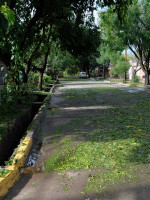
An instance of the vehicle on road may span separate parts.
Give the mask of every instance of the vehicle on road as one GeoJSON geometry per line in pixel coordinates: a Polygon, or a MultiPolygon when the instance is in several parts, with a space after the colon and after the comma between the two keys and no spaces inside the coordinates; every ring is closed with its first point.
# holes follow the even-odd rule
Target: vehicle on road
{"type": "Polygon", "coordinates": [[[79,78],[86,78],[87,76],[86,72],[81,72],[80,71],[79,78]]]}

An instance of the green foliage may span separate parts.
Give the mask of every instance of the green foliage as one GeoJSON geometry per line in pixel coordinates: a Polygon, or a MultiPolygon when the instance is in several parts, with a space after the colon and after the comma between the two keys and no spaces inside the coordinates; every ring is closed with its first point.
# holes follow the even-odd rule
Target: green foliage
{"type": "Polygon", "coordinates": [[[77,63],[78,65],[78,59],[71,55],[67,50],[61,49],[60,42],[57,41],[57,42],[52,41],[51,52],[51,53],[48,58],[48,62],[47,65],[49,70],[49,67],[51,71],[51,75],[55,76],[57,74],[61,75],[63,71],[67,71],[70,75],[77,73],[79,69],[78,68],[77,63]]]}
{"type": "MultiPolygon", "coordinates": [[[[1,58],[7,65],[9,73],[9,79],[14,79],[11,81],[18,83],[22,77],[24,82],[26,82],[30,71],[35,64],[35,60],[39,59],[42,60],[44,54],[47,52],[51,45],[51,40],[59,41],[63,47],[63,51],[67,49],[70,54],[75,55],[81,55],[80,59],[84,57],[84,59],[80,61],[80,66],[84,64],[84,69],[89,63],[94,66],[95,59],[93,59],[98,50],[96,50],[100,40],[98,29],[94,24],[93,10],[95,9],[95,5],[94,1],[88,0],[81,1],[77,0],[77,1],[72,0],[68,2],[58,0],[54,2],[52,7],[51,3],[47,0],[41,4],[41,0],[25,1],[20,0],[16,1],[5,0],[8,2],[3,5],[3,0],[0,5],[1,21],[0,36],[1,34],[0,44],[1,58]],[[5,25],[3,18],[7,19],[10,26],[9,29],[3,29],[3,22],[5,25]],[[50,31],[50,42],[46,39],[50,31]],[[91,58],[91,54],[95,55],[91,58]],[[20,71],[22,76],[20,78],[20,71]],[[34,10],[34,16],[32,15],[34,10]],[[63,18],[61,17],[63,12],[63,18]]],[[[64,54],[63,67],[67,68],[67,71],[72,74],[78,70],[75,59],[70,55],[66,55],[67,59],[66,59],[64,54]]],[[[118,2],[113,1],[109,2],[103,2],[103,6],[117,5],[116,10],[118,10],[128,4],[122,2],[118,6],[118,2]]],[[[61,62],[58,62],[58,58],[54,65],[56,71],[60,71],[59,66],[61,62]]]]}
{"type": "Polygon", "coordinates": [[[86,24],[79,27],[75,26],[72,24],[71,23],[69,27],[70,31],[68,31],[66,30],[66,26],[62,27],[60,27],[61,33],[63,32],[64,34],[59,36],[61,37],[60,38],[61,42],[72,55],[78,58],[78,65],[80,69],[80,70],[89,72],[94,68],[97,66],[96,57],[98,53],[97,49],[101,41],[100,34],[100,30],[99,32],[98,27],[96,27],[94,23],[90,22],[86,24]],[[76,38],[77,39],[73,39],[73,38],[76,38]],[[73,37],[72,36],[73,33],[73,37]]]}
{"type": "Polygon", "coordinates": [[[117,48],[115,50],[110,47],[107,43],[103,43],[102,46],[99,47],[100,56],[97,60],[99,64],[107,65],[107,67],[110,63],[113,64],[114,67],[113,68],[111,71],[111,75],[114,77],[120,75],[122,75],[127,72],[130,67],[130,66],[129,62],[125,62],[125,59],[121,52],[121,50],[116,50],[120,48],[115,47],[117,48]]]}
{"type": "Polygon", "coordinates": [[[16,84],[10,84],[12,85],[7,85],[7,87],[2,88],[1,91],[1,100],[3,107],[5,103],[8,104],[14,105],[14,106],[18,104],[18,103],[23,104],[23,102],[25,102],[28,98],[28,101],[31,101],[33,97],[31,94],[32,90],[33,91],[28,84],[22,84],[19,89],[17,89],[15,88],[19,86],[14,85],[16,84]]]}
{"type": "Polygon", "coordinates": [[[113,0],[105,1],[100,0],[100,1],[98,0],[96,1],[98,5],[99,5],[103,8],[104,7],[113,7],[113,12],[116,13],[117,13],[118,17],[118,18],[120,21],[124,21],[124,19],[126,16],[129,5],[131,5],[133,1],[131,0],[125,0],[127,1],[121,0],[115,0],[117,1],[113,0]]]}
{"type": "MultiPolygon", "coordinates": [[[[30,72],[29,75],[28,82],[27,86],[28,84],[33,90],[37,90],[37,88],[39,80],[40,73],[30,72]]],[[[52,80],[51,76],[44,74],[43,79],[43,86],[45,87],[52,83],[52,80]]]]}
{"type": "MultiPolygon", "coordinates": [[[[114,49],[124,48],[127,47],[132,51],[135,56],[140,62],[143,69],[145,73],[145,77],[149,77],[149,65],[147,61],[150,60],[150,55],[149,44],[150,40],[149,36],[150,32],[149,30],[150,24],[149,15],[150,17],[150,5],[148,0],[144,0],[140,1],[133,1],[133,2],[129,7],[127,11],[126,16],[123,23],[121,23],[116,14],[116,13],[113,12],[113,8],[110,8],[106,10],[101,12],[100,17],[101,18],[100,23],[101,28],[103,33],[103,37],[107,44],[114,49]]],[[[149,78],[145,79],[145,84],[149,84],[149,78]]]]}
{"type": "Polygon", "coordinates": [[[48,75],[44,74],[43,79],[43,86],[45,87],[52,83],[53,81],[52,82],[52,77],[48,75]]]}
{"type": "Polygon", "coordinates": [[[124,61],[118,61],[118,62],[115,67],[111,70],[111,75],[113,76],[122,75],[128,71],[130,67],[130,65],[127,61],[127,63],[124,61]]]}
{"type": "Polygon", "coordinates": [[[98,49],[100,53],[100,55],[98,59],[97,57],[97,61],[99,64],[108,65],[109,65],[110,61],[111,57],[110,59],[110,54],[111,54],[108,46],[104,43],[102,43],[99,47],[98,49]]]}
{"type": "Polygon", "coordinates": [[[20,111],[21,108],[31,104],[33,100],[34,97],[32,93],[33,90],[26,84],[22,84],[19,89],[20,90],[16,89],[16,85],[12,84],[13,85],[7,85],[7,87],[0,88],[1,97],[0,116],[0,140],[2,140],[3,136],[12,122],[12,120],[15,116],[23,114],[20,111]]]}
{"type": "Polygon", "coordinates": [[[1,168],[0,166],[0,178],[2,178],[9,173],[9,170],[5,168],[1,168]]]}
{"type": "Polygon", "coordinates": [[[9,8],[7,5],[6,1],[5,4],[0,7],[0,11],[4,16],[8,22],[9,26],[14,24],[15,20],[15,15],[14,11],[13,11],[10,9],[9,8]]]}
{"type": "Polygon", "coordinates": [[[114,68],[111,71],[111,75],[114,76],[114,77],[118,75],[122,75],[124,72],[128,71],[129,67],[129,64],[124,62],[125,58],[124,57],[121,53],[121,47],[120,49],[116,47],[116,49],[114,49],[107,44],[107,42],[103,42],[102,46],[101,44],[99,48],[100,49],[98,49],[100,53],[100,57],[96,59],[99,64],[106,66],[104,67],[109,67],[109,64],[113,64],[114,68]]]}
{"type": "Polygon", "coordinates": [[[39,80],[39,75],[41,74],[37,73],[31,71],[29,74],[28,80],[28,84],[33,86],[33,89],[37,89],[38,82],[39,80]]]}
{"type": "Polygon", "coordinates": [[[139,83],[139,79],[138,76],[134,75],[133,80],[134,83],[139,83]]]}

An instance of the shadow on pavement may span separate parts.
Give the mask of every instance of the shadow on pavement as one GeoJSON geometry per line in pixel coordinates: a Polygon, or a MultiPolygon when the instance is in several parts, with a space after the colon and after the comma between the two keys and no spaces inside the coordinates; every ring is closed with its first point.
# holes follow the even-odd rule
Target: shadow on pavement
{"type": "Polygon", "coordinates": [[[10,200],[17,196],[29,181],[31,179],[32,175],[28,174],[25,174],[21,175],[19,180],[14,184],[14,187],[10,188],[8,192],[1,200],[10,200]]]}

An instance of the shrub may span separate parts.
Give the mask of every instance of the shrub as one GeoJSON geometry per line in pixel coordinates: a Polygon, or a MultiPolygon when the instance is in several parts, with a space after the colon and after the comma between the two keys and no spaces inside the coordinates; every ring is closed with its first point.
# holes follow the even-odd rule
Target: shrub
{"type": "Polygon", "coordinates": [[[134,75],[133,80],[134,83],[139,83],[139,79],[137,75],[134,75]]]}
{"type": "Polygon", "coordinates": [[[32,85],[33,89],[37,89],[37,87],[39,79],[39,73],[31,72],[29,74],[28,80],[28,84],[31,85],[32,85]]]}
{"type": "Polygon", "coordinates": [[[43,78],[43,86],[45,87],[50,84],[52,83],[52,77],[47,75],[44,75],[43,78]]]}
{"type": "MultiPolygon", "coordinates": [[[[30,72],[29,76],[28,81],[29,86],[33,88],[34,90],[38,90],[37,89],[39,78],[40,73],[38,73],[30,72]]],[[[43,79],[43,87],[45,87],[51,83],[52,83],[52,77],[48,75],[44,74],[43,79]]]]}
{"type": "Polygon", "coordinates": [[[119,61],[118,61],[116,65],[111,71],[111,75],[114,77],[118,75],[122,75],[127,72],[130,67],[130,64],[127,62],[121,60],[119,61]]]}

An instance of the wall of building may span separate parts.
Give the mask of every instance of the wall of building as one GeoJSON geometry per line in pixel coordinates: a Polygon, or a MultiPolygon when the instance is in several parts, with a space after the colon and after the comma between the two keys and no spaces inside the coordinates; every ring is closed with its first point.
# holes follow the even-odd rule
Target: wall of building
{"type": "Polygon", "coordinates": [[[139,64],[137,67],[137,63],[132,61],[129,61],[131,66],[129,69],[128,73],[129,79],[129,80],[133,80],[134,72],[134,70],[138,71],[136,72],[136,76],[139,78],[140,82],[144,83],[145,79],[145,75],[142,69],[139,68],[141,68],[139,64]]]}

